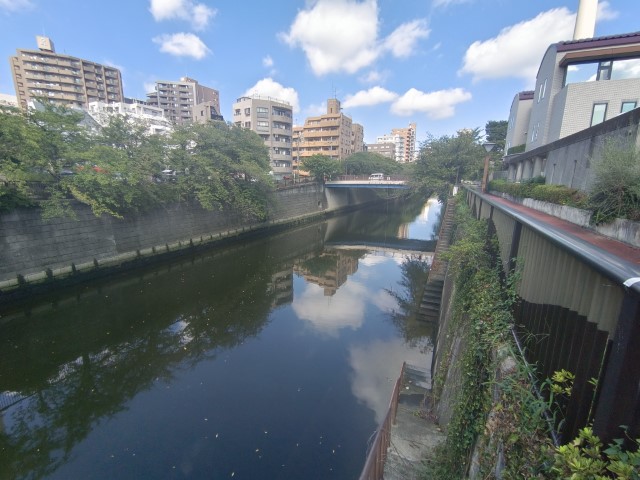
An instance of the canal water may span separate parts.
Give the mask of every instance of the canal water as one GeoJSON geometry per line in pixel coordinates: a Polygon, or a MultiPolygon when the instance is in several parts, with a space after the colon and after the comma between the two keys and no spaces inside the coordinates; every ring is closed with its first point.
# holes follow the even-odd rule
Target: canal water
{"type": "Polygon", "coordinates": [[[358,477],[375,430],[382,421],[402,362],[428,365],[432,339],[429,327],[416,320],[414,307],[431,258],[417,249],[432,249],[441,206],[432,201],[388,204],[230,248],[216,250],[64,292],[32,304],[0,313],[0,478],[113,479],[205,478],[210,479],[352,479],[358,477]]]}

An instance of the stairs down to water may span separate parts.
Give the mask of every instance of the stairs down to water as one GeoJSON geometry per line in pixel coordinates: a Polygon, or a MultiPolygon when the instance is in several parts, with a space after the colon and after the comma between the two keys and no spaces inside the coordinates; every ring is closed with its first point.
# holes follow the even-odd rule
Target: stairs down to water
{"type": "Polygon", "coordinates": [[[442,254],[449,249],[453,232],[455,203],[453,198],[449,198],[446,205],[444,215],[440,229],[432,263],[427,280],[418,313],[418,319],[425,322],[433,323],[437,323],[439,319],[442,294],[447,267],[447,262],[442,259],[442,254]]]}
{"type": "Polygon", "coordinates": [[[396,416],[390,431],[390,443],[387,453],[384,470],[384,480],[410,480],[420,478],[421,465],[425,459],[430,458],[434,447],[445,439],[445,435],[429,415],[429,395],[431,387],[431,377],[428,369],[412,365],[406,364],[400,386],[396,416]]]}

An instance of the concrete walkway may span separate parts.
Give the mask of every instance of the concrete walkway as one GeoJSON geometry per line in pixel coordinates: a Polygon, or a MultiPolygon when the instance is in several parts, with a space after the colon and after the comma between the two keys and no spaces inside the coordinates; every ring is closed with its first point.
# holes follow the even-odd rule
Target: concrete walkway
{"type": "Polygon", "coordinates": [[[391,437],[384,472],[384,480],[408,480],[419,479],[423,460],[429,458],[434,447],[445,439],[445,435],[429,417],[427,413],[429,409],[427,401],[431,386],[430,372],[418,366],[406,365],[400,390],[396,419],[391,428],[391,437]]]}

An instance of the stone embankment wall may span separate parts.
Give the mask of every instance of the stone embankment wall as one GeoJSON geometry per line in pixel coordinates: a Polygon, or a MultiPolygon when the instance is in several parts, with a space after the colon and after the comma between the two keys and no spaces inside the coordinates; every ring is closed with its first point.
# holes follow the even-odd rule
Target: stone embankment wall
{"type": "MultiPolygon", "coordinates": [[[[107,216],[95,217],[88,207],[77,203],[74,208],[77,218],[42,219],[37,209],[20,209],[0,216],[0,297],[24,284],[41,283],[105,267],[117,267],[129,262],[190,248],[232,237],[311,219],[337,209],[329,210],[323,186],[315,183],[278,190],[269,221],[254,225],[243,223],[233,213],[222,211],[207,211],[195,206],[178,204],[122,219],[107,216]]],[[[373,199],[356,199],[353,206],[373,199]]]]}

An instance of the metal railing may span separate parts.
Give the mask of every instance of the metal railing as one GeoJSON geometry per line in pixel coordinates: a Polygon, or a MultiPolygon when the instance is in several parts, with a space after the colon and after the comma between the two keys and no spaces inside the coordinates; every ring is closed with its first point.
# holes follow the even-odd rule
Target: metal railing
{"type": "Polygon", "coordinates": [[[399,378],[396,381],[387,413],[383,422],[377,431],[373,442],[370,449],[362,472],[359,478],[361,480],[379,480],[383,479],[385,463],[390,442],[391,427],[395,422],[398,404],[399,393],[403,378],[406,363],[404,361],[399,378]]]}
{"type": "Polygon", "coordinates": [[[528,363],[537,365],[538,378],[543,381],[559,370],[568,370],[575,375],[570,396],[564,400],[562,420],[556,424],[563,443],[575,437],[581,428],[593,423],[594,432],[605,442],[625,436],[619,426],[626,425],[632,438],[640,434],[640,356],[640,253],[623,253],[625,247],[617,246],[615,252],[598,240],[595,244],[580,238],[580,232],[573,234],[571,228],[537,215],[531,214],[497,198],[468,188],[467,201],[476,217],[486,219],[498,238],[500,262],[506,274],[517,269],[519,279],[516,288],[519,301],[514,310],[515,330],[522,343],[528,363]]]}

